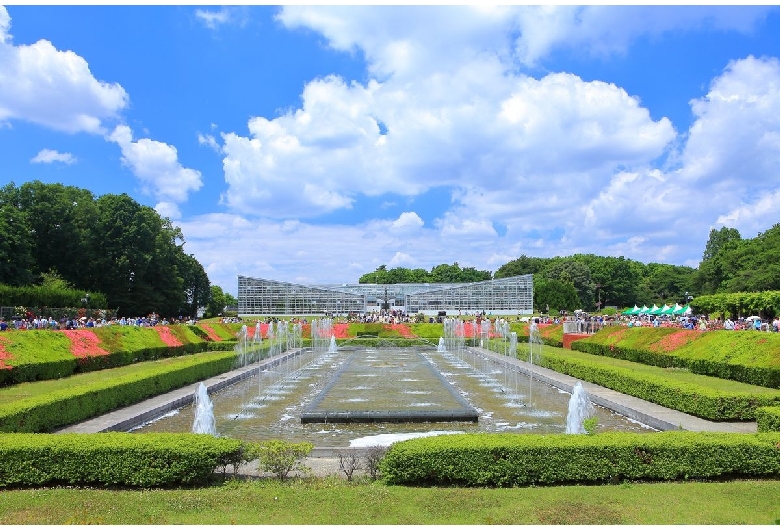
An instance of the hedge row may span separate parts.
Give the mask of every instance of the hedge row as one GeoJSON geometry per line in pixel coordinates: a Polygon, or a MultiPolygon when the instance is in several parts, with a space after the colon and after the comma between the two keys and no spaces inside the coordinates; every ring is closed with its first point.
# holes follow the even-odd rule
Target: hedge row
{"type": "Polygon", "coordinates": [[[125,433],[101,433],[97,434],[61,435],[39,434],[0,434],[0,487],[35,487],[47,485],[112,486],[148,488],[152,487],[206,484],[218,467],[240,461],[244,444],[238,440],[207,435],[154,433],[141,436],[125,433]]]}
{"type": "Polygon", "coordinates": [[[0,348],[10,356],[4,360],[5,368],[0,370],[0,386],[66,377],[74,374],[123,366],[138,362],[173,357],[214,350],[226,351],[234,348],[236,342],[210,342],[204,331],[194,326],[175,325],[167,327],[168,332],[180,342],[179,346],[166,345],[155,328],[143,328],[131,326],[115,326],[78,331],[77,333],[94,335],[100,349],[108,353],[78,356],[71,352],[71,340],[64,332],[35,330],[10,332],[1,336],[0,348]]]}
{"type": "Polygon", "coordinates": [[[0,432],[47,432],[112,411],[117,408],[137,403],[143,400],[228,371],[233,368],[236,358],[235,352],[207,352],[181,358],[150,362],[148,367],[131,375],[116,374],[90,383],[27,398],[22,398],[0,406],[0,432]]]}
{"type": "Polygon", "coordinates": [[[421,485],[454,485],[472,487],[504,487],[582,483],[588,484],[632,480],[668,480],[746,477],[780,477],[780,433],[761,434],[707,433],[671,431],[648,434],[610,432],[591,435],[575,435],[501,434],[488,436],[471,434],[447,435],[414,439],[393,443],[379,466],[384,481],[390,484],[421,485]]]}
{"type": "Polygon", "coordinates": [[[579,340],[572,343],[572,349],[595,355],[601,355],[655,366],[685,368],[694,373],[772,388],[780,388],[780,338],[775,334],[750,331],[718,331],[700,332],[666,328],[637,329],[625,328],[607,328],[586,339],[579,340]]]}
{"type": "Polygon", "coordinates": [[[773,432],[777,431],[780,432],[780,406],[778,407],[765,407],[757,409],[756,418],[757,416],[757,428],[758,432],[773,432]]]}
{"type": "Polygon", "coordinates": [[[780,405],[780,391],[773,391],[763,388],[756,388],[754,393],[747,389],[743,391],[723,391],[666,376],[660,368],[655,376],[640,372],[628,365],[624,367],[610,365],[600,362],[598,358],[589,358],[588,354],[564,351],[545,350],[538,363],[543,367],[629,395],[695,416],[713,421],[733,421],[756,420],[756,408],[780,405]]]}

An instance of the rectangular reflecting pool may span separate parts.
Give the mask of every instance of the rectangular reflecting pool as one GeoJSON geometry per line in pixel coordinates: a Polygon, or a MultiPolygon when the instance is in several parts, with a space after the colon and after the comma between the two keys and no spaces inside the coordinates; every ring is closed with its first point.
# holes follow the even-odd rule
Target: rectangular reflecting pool
{"type": "MultiPolygon", "coordinates": [[[[468,349],[453,353],[420,347],[414,348],[341,348],[334,353],[308,351],[259,374],[211,395],[218,435],[252,441],[275,439],[312,442],[316,447],[384,445],[396,440],[433,434],[489,432],[540,433],[565,433],[570,394],[498,364],[491,358],[468,349]],[[360,416],[377,412],[392,413],[362,421],[338,422],[328,421],[328,415],[335,412],[360,416]],[[442,411],[459,411],[474,410],[477,419],[440,421],[442,411]],[[425,421],[427,413],[435,421],[425,421]]],[[[195,412],[193,406],[187,406],[137,428],[132,432],[191,432],[195,412]]],[[[655,432],[651,428],[601,407],[595,407],[599,431],[655,432]]]]}

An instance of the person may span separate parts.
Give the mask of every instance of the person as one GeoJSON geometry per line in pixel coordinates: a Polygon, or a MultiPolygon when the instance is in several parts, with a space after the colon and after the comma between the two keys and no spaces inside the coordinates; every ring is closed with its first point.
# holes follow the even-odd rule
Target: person
{"type": "Polygon", "coordinates": [[[5,318],[0,318],[0,332],[3,332],[7,330],[8,326],[7,322],[6,322],[5,318]]]}
{"type": "Polygon", "coordinates": [[[754,328],[756,331],[760,331],[761,329],[761,323],[762,325],[761,319],[758,319],[758,318],[753,321],[754,328]]]}

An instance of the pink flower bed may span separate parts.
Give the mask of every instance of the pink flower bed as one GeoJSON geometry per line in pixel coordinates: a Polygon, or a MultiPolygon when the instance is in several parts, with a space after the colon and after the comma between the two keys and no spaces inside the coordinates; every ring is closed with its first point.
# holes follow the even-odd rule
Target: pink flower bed
{"type": "Polygon", "coordinates": [[[101,356],[110,354],[99,346],[100,341],[93,331],[89,330],[80,329],[78,330],[63,330],[62,333],[68,337],[71,343],[70,348],[71,353],[76,357],[80,358],[84,358],[92,356],[101,356]]]}
{"type": "Polygon", "coordinates": [[[8,370],[12,369],[12,366],[6,365],[4,361],[13,358],[11,354],[5,350],[5,344],[8,339],[4,337],[0,337],[0,369],[6,369],[8,370]]]}
{"type": "Polygon", "coordinates": [[[699,332],[692,330],[682,330],[668,335],[650,346],[651,351],[657,351],[670,352],[686,345],[691,342],[697,337],[699,332]]]}
{"type": "Polygon", "coordinates": [[[220,336],[216,334],[216,332],[209,325],[205,324],[200,324],[201,329],[203,329],[206,333],[210,340],[215,341],[220,341],[222,340],[220,336]]]}
{"type": "Polygon", "coordinates": [[[167,346],[171,347],[182,346],[182,344],[179,339],[174,336],[170,329],[166,326],[155,326],[155,327],[161,339],[167,346]]]}

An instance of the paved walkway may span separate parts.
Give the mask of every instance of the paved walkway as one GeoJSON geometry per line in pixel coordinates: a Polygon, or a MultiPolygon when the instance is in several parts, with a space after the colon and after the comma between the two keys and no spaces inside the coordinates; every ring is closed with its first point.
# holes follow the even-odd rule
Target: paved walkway
{"type": "MultiPolygon", "coordinates": [[[[674,430],[751,433],[757,432],[756,422],[712,422],[630,396],[587,382],[581,382],[593,403],[613,410],[627,417],[659,430],[674,430]]],[[[125,431],[168,412],[185,406],[192,402],[200,382],[173,391],[83,422],[61,429],[59,433],[92,433],[110,431],[125,431]]],[[[480,348],[471,349],[500,363],[508,364],[522,373],[570,393],[578,379],[480,348]]],[[[202,381],[211,393],[256,374],[262,369],[279,364],[282,360],[301,354],[303,350],[292,350],[273,358],[202,381]]],[[[313,455],[332,457],[337,448],[318,448],[313,455]]]]}

